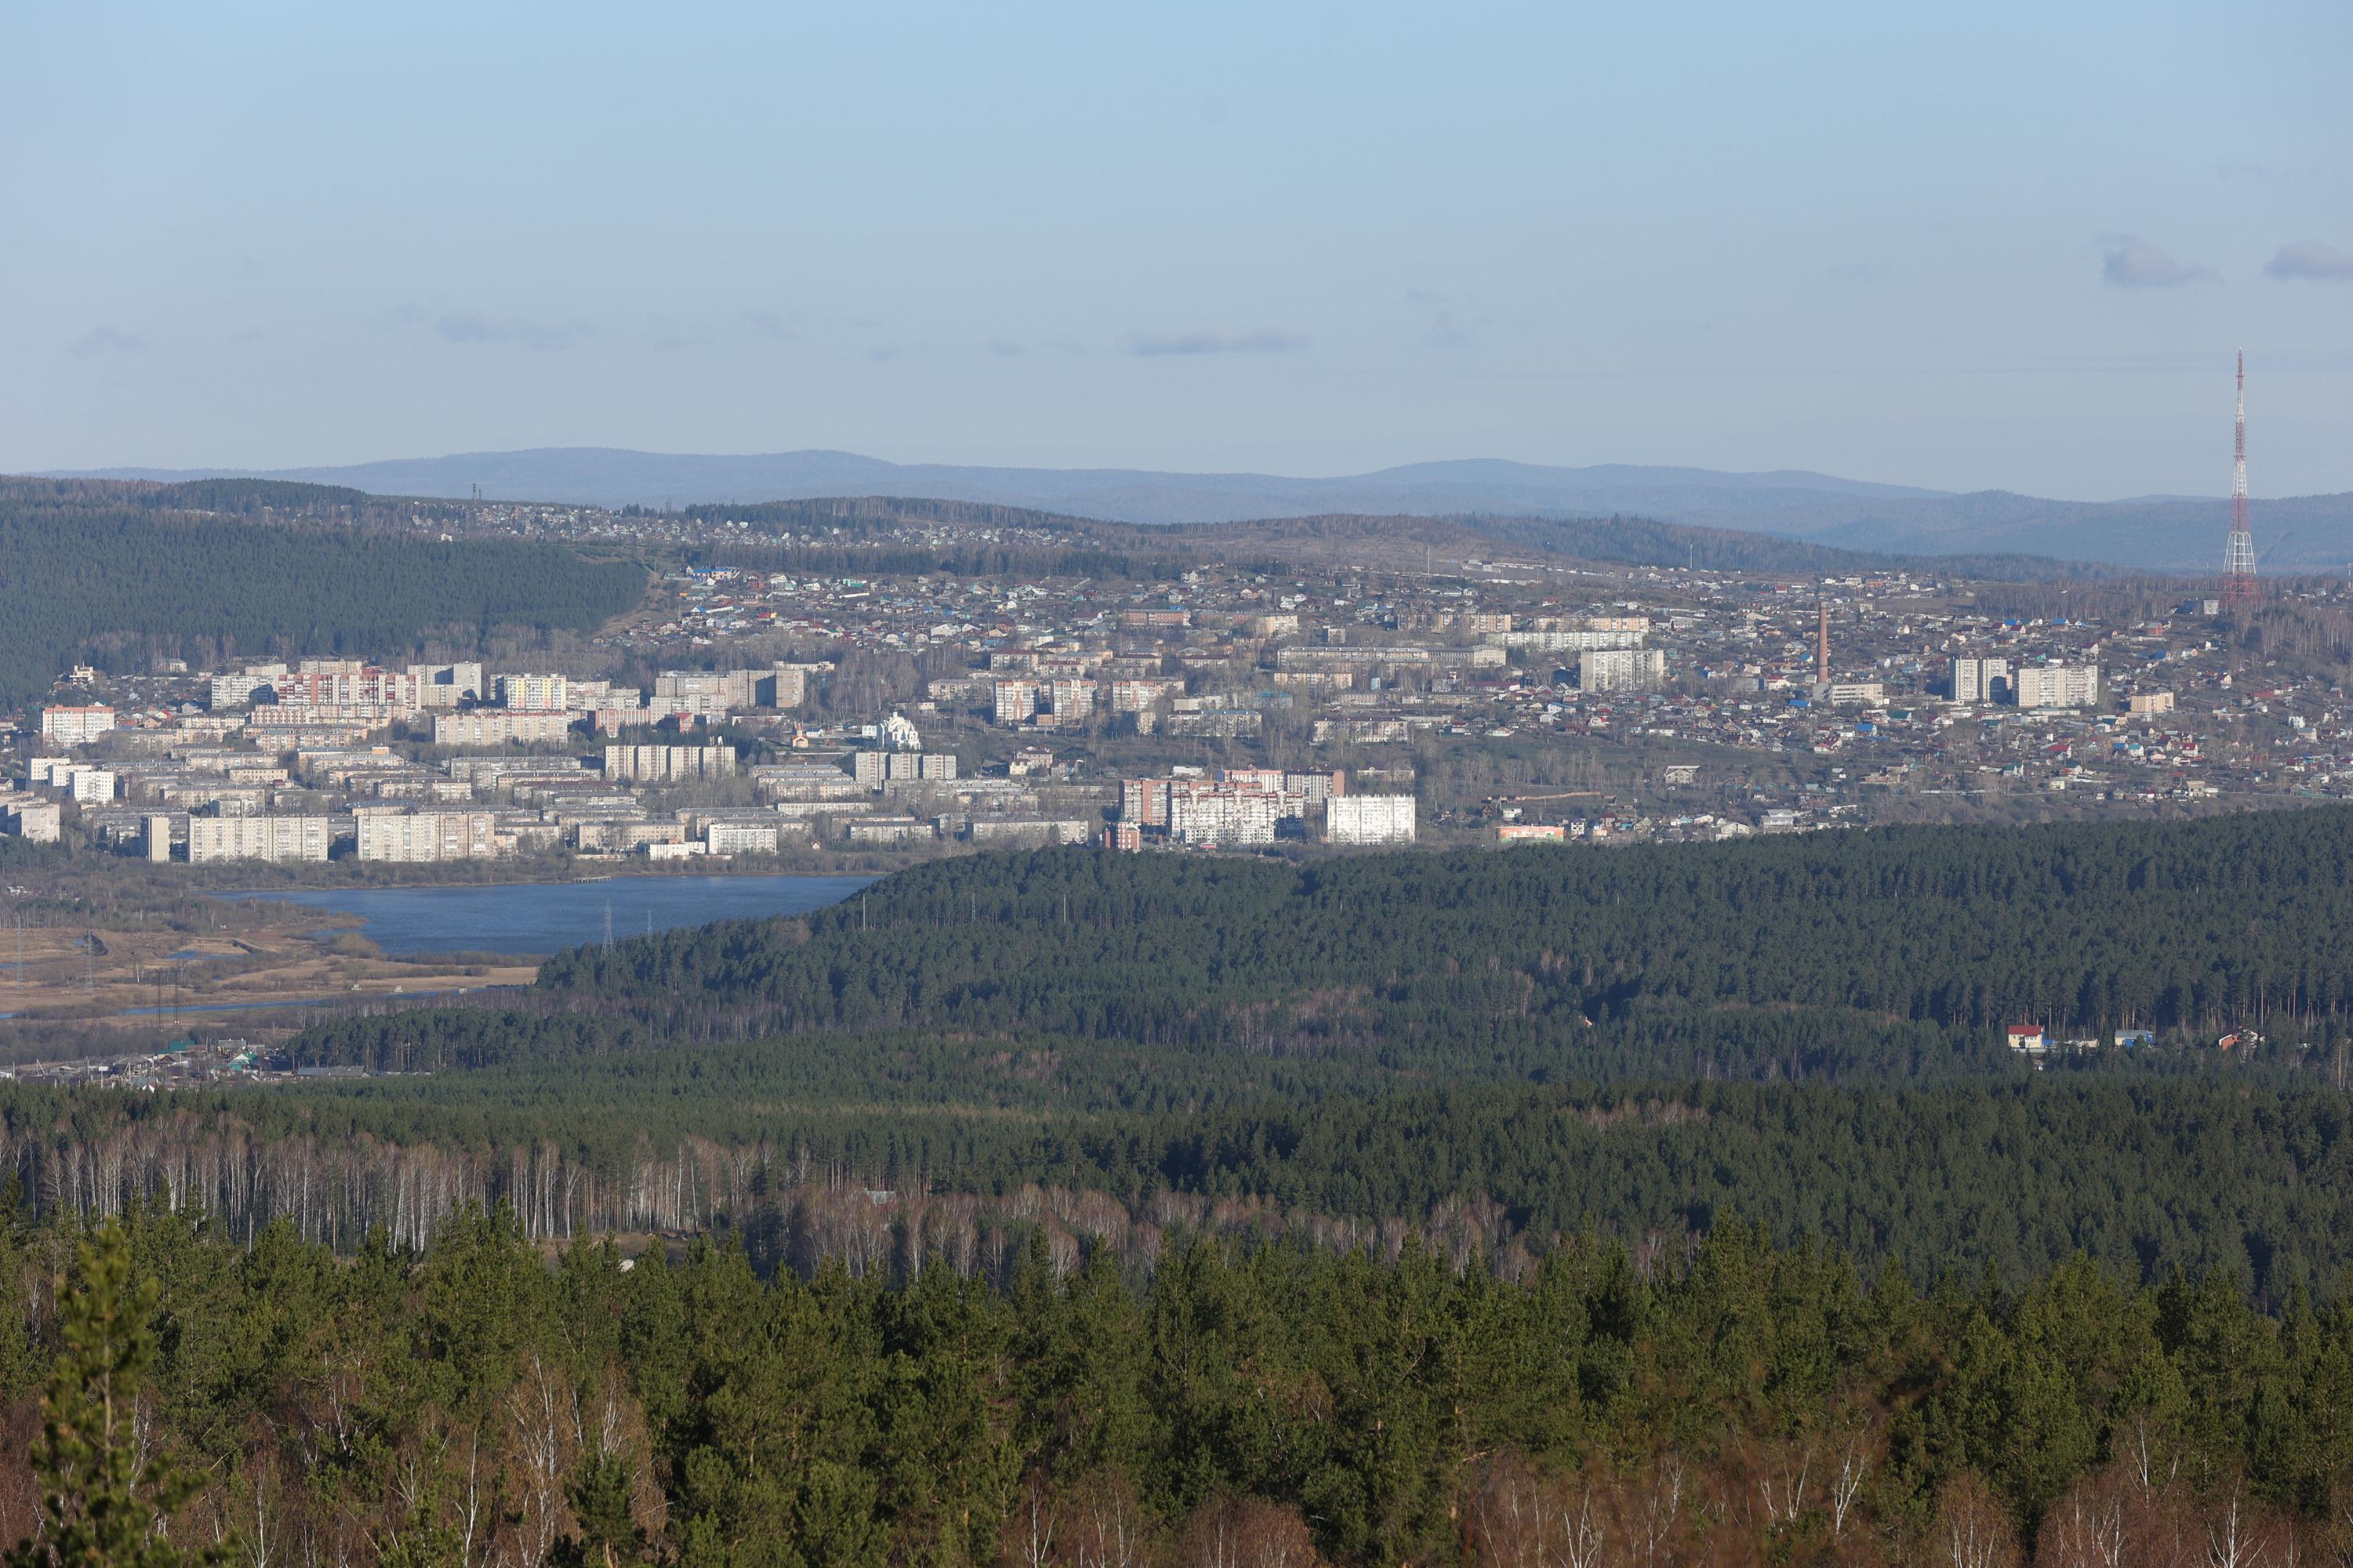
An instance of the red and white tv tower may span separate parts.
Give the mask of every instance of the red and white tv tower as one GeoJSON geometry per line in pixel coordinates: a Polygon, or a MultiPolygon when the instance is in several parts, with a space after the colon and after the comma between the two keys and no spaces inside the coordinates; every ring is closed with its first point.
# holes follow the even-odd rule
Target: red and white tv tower
{"type": "Polygon", "coordinates": [[[2224,608],[2251,607],[2261,599],[2250,524],[2246,463],[2243,350],[2238,355],[2235,460],[2230,529],[2227,535],[2225,567],[2220,599],[2224,608]]]}

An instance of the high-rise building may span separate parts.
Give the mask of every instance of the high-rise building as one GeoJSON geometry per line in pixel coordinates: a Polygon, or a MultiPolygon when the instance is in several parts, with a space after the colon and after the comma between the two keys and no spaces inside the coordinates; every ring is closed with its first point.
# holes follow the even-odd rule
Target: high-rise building
{"type": "Polygon", "coordinates": [[[2013,701],[2020,708],[2084,707],[2094,705],[2098,699],[2099,672],[2097,665],[2044,665],[2021,667],[2012,676],[2013,701]]]}
{"type": "Polygon", "coordinates": [[[511,711],[536,713],[560,712],[566,709],[569,694],[567,678],[560,674],[517,673],[499,676],[497,689],[501,705],[511,711]]]}
{"type": "Polygon", "coordinates": [[[1082,724],[1092,718],[1096,698],[1096,688],[1093,681],[1083,679],[1056,679],[1048,683],[1051,711],[1058,721],[1063,725],[1082,724]]]}
{"type": "Polygon", "coordinates": [[[1033,681],[1010,680],[996,682],[994,694],[994,721],[1000,725],[1017,725],[1025,723],[1039,712],[1040,684],[1033,681]]]}
{"type": "Polygon", "coordinates": [[[116,729],[116,715],[112,707],[102,705],[58,705],[42,708],[40,715],[40,736],[45,742],[67,746],[79,746],[89,744],[116,729]]]}
{"type": "Polygon", "coordinates": [[[1650,649],[1592,650],[1579,653],[1577,662],[1578,689],[1588,692],[1632,691],[1654,690],[1665,681],[1665,655],[1662,650],[1650,649]]]}
{"type": "Polygon", "coordinates": [[[715,740],[703,745],[618,745],[607,747],[603,755],[603,773],[607,779],[651,782],[715,779],[733,776],[737,768],[737,753],[730,744],[715,740]]]}
{"type": "Polygon", "coordinates": [[[1416,837],[1416,798],[1406,794],[1348,795],[1331,798],[1326,804],[1325,841],[1335,844],[1374,845],[1414,843],[1416,837]]]}
{"type": "Polygon", "coordinates": [[[1130,779],[1122,781],[1121,821],[1143,827],[1165,827],[1168,825],[1171,781],[1166,779],[1130,779]]]}
{"type": "Polygon", "coordinates": [[[1168,831],[1171,841],[1206,847],[1249,847],[1272,844],[1276,841],[1278,821],[1287,815],[1300,815],[1300,810],[1284,810],[1286,798],[1277,792],[1235,789],[1217,783],[1175,780],[1169,786],[1168,831]]]}
{"type": "Polygon", "coordinates": [[[1951,660],[1948,687],[1953,701],[1963,703],[1993,703],[2008,694],[2011,668],[2007,658],[1962,657],[1951,660]]]}

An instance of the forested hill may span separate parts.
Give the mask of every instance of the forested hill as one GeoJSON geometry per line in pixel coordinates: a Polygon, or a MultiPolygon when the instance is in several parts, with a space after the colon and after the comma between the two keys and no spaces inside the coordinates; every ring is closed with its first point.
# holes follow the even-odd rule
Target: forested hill
{"type": "Polygon", "coordinates": [[[2127,1027],[2213,1032],[2263,1015],[2286,1015],[2332,1032],[2353,1001],[2353,933],[2344,898],[2353,863],[2353,809],[2329,808],[2176,823],[1898,829],[1604,852],[1572,847],[1351,857],[1302,866],[1242,859],[1063,851],[963,858],[899,874],[847,905],[802,919],[725,923],[560,954],[542,969],[540,987],[567,1006],[618,1006],[666,1025],[744,1031],[930,1027],[1053,1033],[1160,1044],[1225,1044],[1283,1052],[1437,1047],[1472,1056],[1533,1052],[1576,1074],[1580,1045],[1597,1024],[1646,1023],[1663,1039],[1661,1070],[1707,1075],[1707,1038],[1736,1036],[1788,1006],[1844,1015],[1862,1029],[1916,1022],[1982,1046],[2013,1021],[2090,1034],[2127,1027]]]}
{"type": "Polygon", "coordinates": [[[1203,559],[1348,563],[1392,569],[1424,567],[1430,560],[1537,553],[1591,562],[1673,567],[1780,576],[1883,571],[1929,572],[2008,582],[2145,579],[2147,574],[2021,554],[1902,557],[1726,528],[1691,526],[1626,514],[1570,518],[1490,514],[1336,514],[1208,524],[1144,524],[980,503],[892,496],[848,496],[754,503],[712,503],[684,509],[696,520],[740,522],[765,531],[822,533],[786,549],[730,542],[712,558],[764,569],[805,570],[850,551],[857,569],[878,572],[1028,570],[1045,575],[1173,576],[1203,559]],[[964,550],[944,555],[901,545],[876,550],[866,540],[906,524],[932,524],[972,538],[964,550]],[[978,535],[1001,530],[1030,535],[1028,546],[978,535]]]}
{"type": "Polygon", "coordinates": [[[562,954],[510,1009],[424,1009],[338,1021],[289,1043],[298,1065],[352,1063],[404,1075],[153,1099],[18,1087],[0,1096],[0,1160],[47,1202],[95,1207],[126,1192],[192,1191],[245,1233],[296,1202],[311,1234],[348,1245],[380,1223],[413,1245],[464,1201],[512,1201],[533,1233],[729,1227],[775,1267],[848,1255],[881,1268],[1050,1218],[1145,1264],[1167,1228],[1273,1229],[1341,1246],[1472,1235],[1493,1255],[1587,1228],[1673,1245],[1736,1215],[1928,1273],[1992,1267],[2016,1279],[2080,1248],[2121,1276],[2156,1280],[2176,1266],[2237,1270],[2273,1300],[2332,1281],[2353,1256],[2346,1096],[2337,1087],[2353,954],[2344,913],[2353,810],[2331,808],[2166,824],[1824,833],[1722,846],[1368,856],[1313,863],[1074,851],[965,857],[890,877],[847,904],[806,918],[725,924],[562,954]],[[2004,1045],[2001,1024],[2024,1016],[2065,1036],[2154,1026],[2155,1046],[2067,1054],[2035,1074],[2004,1045]],[[2253,1023],[2267,1040],[2219,1051],[2215,1033],[2253,1023]]]}
{"type": "Polygon", "coordinates": [[[340,516],[343,495],[322,487],[248,481],[205,482],[166,488],[0,481],[0,705],[38,697],[64,668],[83,662],[112,673],[144,673],[156,658],[178,656],[206,665],[234,658],[345,653],[394,661],[430,639],[443,647],[473,647],[500,627],[586,630],[630,605],[643,590],[645,573],[631,563],[590,561],[562,546],[500,541],[447,543],[354,529],[340,516]]]}

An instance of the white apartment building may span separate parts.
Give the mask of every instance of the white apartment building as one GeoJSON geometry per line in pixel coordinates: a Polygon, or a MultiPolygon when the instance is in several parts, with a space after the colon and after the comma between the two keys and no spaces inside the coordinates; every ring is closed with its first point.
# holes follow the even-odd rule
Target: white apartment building
{"type": "Polygon", "coordinates": [[[666,671],[657,675],[653,694],[656,699],[669,698],[682,705],[670,711],[719,711],[765,708],[784,709],[797,706],[805,698],[809,666],[781,663],[770,667],[705,671],[666,671]]]}
{"type": "Polygon", "coordinates": [[[1154,680],[1120,680],[1112,682],[1110,691],[1111,711],[1115,714],[1136,714],[1151,711],[1163,697],[1182,694],[1184,687],[1181,681],[1154,680]]]}
{"type": "Polygon", "coordinates": [[[328,859],[332,841],[329,820],[322,816],[258,816],[194,817],[189,818],[188,857],[191,863],[241,859],[289,862],[323,862],[328,859]]]}
{"type": "Polygon", "coordinates": [[[499,676],[497,683],[498,700],[507,709],[521,713],[546,713],[565,710],[568,707],[569,682],[561,674],[516,673],[499,676]]]}
{"type": "Polygon", "coordinates": [[[40,716],[40,736],[46,743],[68,746],[86,746],[116,728],[116,715],[112,707],[102,705],[72,706],[58,705],[43,707],[40,716]]]}
{"type": "Polygon", "coordinates": [[[778,830],[777,826],[713,822],[705,829],[704,846],[707,853],[713,855],[747,853],[775,854],[778,847],[778,830]]]}
{"type": "Polygon", "coordinates": [[[1995,701],[2010,685],[2010,667],[2008,659],[1961,657],[1951,660],[1948,688],[1955,703],[1990,703],[1995,701]]]}
{"type": "Polygon", "coordinates": [[[415,705],[425,708],[456,708],[468,699],[480,700],[487,690],[482,665],[476,662],[447,664],[413,664],[406,668],[415,705]]]}
{"type": "Polygon", "coordinates": [[[1345,795],[1331,797],[1326,802],[1326,841],[1336,845],[1410,844],[1416,841],[1416,797],[1401,794],[1388,795],[1345,795]]]}
{"type": "Polygon", "coordinates": [[[755,673],[749,670],[725,671],[665,671],[657,675],[652,694],[658,698],[703,698],[714,706],[745,708],[754,705],[752,689],[755,673]]]}
{"type": "Polygon", "coordinates": [[[721,740],[700,746],[648,744],[610,746],[604,752],[603,773],[607,779],[653,782],[731,777],[737,771],[737,756],[733,747],[721,740]]]}
{"type": "Polygon", "coordinates": [[[2087,707],[2094,705],[2098,700],[2099,670],[2096,665],[2024,666],[2012,673],[2011,683],[2014,704],[2021,708],[2087,707]]]}
{"type": "Polygon", "coordinates": [[[1050,683],[1051,709],[1057,719],[1066,723],[1086,721],[1092,717],[1096,701],[1096,687],[1092,681],[1081,679],[1056,679],[1050,683]]]}
{"type": "Polygon", "coordinates": [[[276,679],[289,673],[283,662],[248,666],[243,672],[213,675],[209,683],[208,707],[216,712],[227,708],[249,705],[259,694],[267,692],[274,694],[276,679]]]}
{"type": "Polygon", "coordinates": [[[1027,721],[1039,712],[1040,687],[1038,683],[1029,681],[1000,681],[996,683],[994,695],[994,721],[1000,725],[1018,725],[1027,721]]]}
{"type": "Polygon", "coordinates": [[[75,765],[52,773],[53,782],[65,789],[71,799],[79,803],[106,803],[115,799],[119,789],[119,775],[111,769],[75,765]]]}
{"type": "Polygon", "coordinates": [[[495,814],[489,812],[364,812],[356,818],[358,860],[417,863],[462,859],[491,858],[497,852],[495,814]]]}
{"type": "Polygon", "coordinates": [[[1294,810],[1286,810],[1286,800],[1280,792],[1236,789],[1221,784],[1179,780],[1170,782],[1167,809],[1168,832],[1171,842],[1207,847],[1245,847],[1274,844],[1280,819],[1303,813],[1303,801],[1294,810]]]}
{"type": "Polygon", "coordinates": [[[516,712],[473,710],[452,714],[437,714],[434,722],[434,743],[438,746],[502,746],[510,744],[563,744],[572,725],[568,712],[516,712]]]}
{"type": "Polygon", "coordinates": [[[409,712],[418,705],[414,677],[405,673],[382,669],[357,660],[302,660],[293,671],[274,675],[270,682],[279,705],[323,706],[364,705],[409,712]]]}
{"type": "Polygon", "coordinates": [[[1645,640],[1644,630],[1596,630],[1589,628],[1581,630],[1508,631],[1487,635],[1489,645],[1516,651],[1549,653],[1619,650],[1641,647],[1645,640]]]}
{"type": "Polygon", "coordinates": [[[19,799],[10,800],[6,810],[7,829],[13,836],[37,842],[57,842],[61,836],[61,808],[56,801],[19,799]]]}
{"type": "Polygon", "coordinates": [[[917,751],[887,751],[863,750],[852,755],[852,777],[861,785],[875,789],[889,781],[901,780],[947,782],[957,779],[958,758],[953,753],[923,753],[917,751]]]}
{"type": "Polygon", "coordinates": [[[1653,690],[1664,683],[1666,656],[1661,649],[1602,649],[1580,652],[1577,662],[1577,688],[1587,692],[1637,691],[1653,690]]]}

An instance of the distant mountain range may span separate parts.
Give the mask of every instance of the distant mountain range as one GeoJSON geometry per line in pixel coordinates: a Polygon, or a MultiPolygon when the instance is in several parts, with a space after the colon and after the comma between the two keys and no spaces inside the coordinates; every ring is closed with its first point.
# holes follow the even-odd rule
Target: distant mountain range
{"type": "MultiPolygon", "coordinates": [[[[1849,549],[1910,555],[2022,553],[2152,569],[2205,571],[2217,567],[2230,507],[2223,498],[2150,497],[2107,503],[2061,503],[1996,491],[1965,494],[1860,482],[1799,470],[1750,473],[1613,464],[1566,469],[1482,459],[1414,464],[1359,475],[1314,479],[1254,474],[903,465],[847,452],[815,450],[739,456],[649,453],[616,449],[565,447],[278,471],[108,469],[75,476],[167,481],[246,475],[347,486],[378,494],[463,497],[478,486],[485,498],[659,507],[869,494],[988,503],[1138,524],[1211,523],[1339,514],[1571,517],[1625,515],[1767,534],[1849,549]]],[[[2353,493],[2256,503],[2257,545],[2266,570],[2338,569],[2353,560],[2353,493]]]]}

